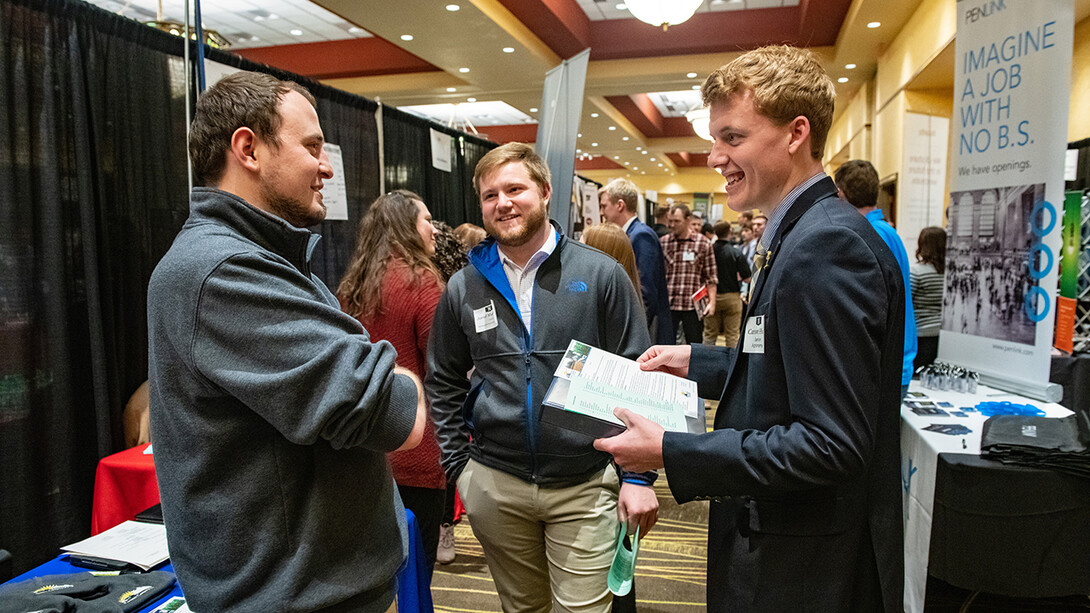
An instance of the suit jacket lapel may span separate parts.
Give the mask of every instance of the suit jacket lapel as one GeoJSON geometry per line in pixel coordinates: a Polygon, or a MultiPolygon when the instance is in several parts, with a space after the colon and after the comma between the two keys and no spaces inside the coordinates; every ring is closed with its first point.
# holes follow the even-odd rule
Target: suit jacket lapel
{"type": "MultiPolygon", "coordinates": [[[[743,314],[743,336],[733,357],[723,394],[719,406],[725,406],[724,402],[726,395],[738,373],[743,372],[748,365],[748,357],[743,357],[744,331],[751,311],[755,305],[759,304],[761,293],[769,277],[770,269],[785,237],[802,216],[819,201],[836,196],[837,192],[834,181],[826,176],[800,194],[793,203],[788,203],[789,209],[779,225],[775,235],[770,242],[764,269],[758,277],[750,300],[743,314]],[[740,366],[740,360],[746,360],[740,366]]],[[[718,427],[719,415],[717,411],[716,427],[718,427]]]]}

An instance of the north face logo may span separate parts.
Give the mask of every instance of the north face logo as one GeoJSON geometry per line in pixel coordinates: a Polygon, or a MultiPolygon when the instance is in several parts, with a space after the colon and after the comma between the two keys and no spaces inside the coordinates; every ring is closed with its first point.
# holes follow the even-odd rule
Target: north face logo
{"type": "Polygon", "coordinates": [[[588,287],[586,283],[582,281],[578,280],[571,280],[568,284],[567,288],[569,292],[576,293],[585,293],[588,291],[588,287]]]}

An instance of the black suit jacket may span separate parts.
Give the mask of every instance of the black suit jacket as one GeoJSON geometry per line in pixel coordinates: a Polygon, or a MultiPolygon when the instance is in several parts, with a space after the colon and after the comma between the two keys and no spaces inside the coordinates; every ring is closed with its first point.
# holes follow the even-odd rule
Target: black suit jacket
{"type": "Polygon", "coordinates": [[[712,498],[709,525],[708,611],[902,611],[903,549],[899,468],[899,409],[905,290],[897,261],[864,217],[836,197],[835,184],[826,176],[795,200],[771,242],[768,263],[757,280],[746,319],[764,318],[764,353],[732,352],[694,346],[689,370],[703,397],[721,397],[713,432],[700,436],[666,433],[662,453],[672,493],[679,502],[712,498]]]}

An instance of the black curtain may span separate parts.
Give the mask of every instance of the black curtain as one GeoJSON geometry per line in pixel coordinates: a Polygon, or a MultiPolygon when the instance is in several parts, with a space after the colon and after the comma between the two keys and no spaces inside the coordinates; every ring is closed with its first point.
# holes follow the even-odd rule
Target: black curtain
{"type": "Polygon", "coordinates": [[[454,228],[464,222],[482,225],[479,203],[472,184],[472,176],[478,160],[497,144],[471,136],[429,120],[389,107],[383,106],[383,135],[386,190],[408,189],[420,195],[428,206],[434,219],[443,221],[454,228]],[[451,136],[451,171],[438,170],[432,164],[430,129],[451,136]]]}
{"type": "Polygon", "coordinates": [[[184,89],[180,86],[183,64],[156,48],[157,33],[88,6],[56,0],[0,3],[0,310],[0,546],[11,550],[18,571],[56,555],[58,545],[87,536],[94,471],[98,458],[121,448],[120,413],[126,399],[146,376],[145,288],[150,272],[187,214],[185,155],[184,89]]]}
{"type": "MultiPolygon", "coordinates": [[[[57,555],[58,547],[89,535],[94,472],[99,458],[122,449],[121,412],[129,396],[147,376],[146,286],[151,273],[189,214],[185,142],[185,73],[183,40],[83,3],[69,0],[0,0],[0,547],[13,553],[15,570],[20,573],[57,555]]],[[[376,103],[212,49],[209,59],[242,69],[260,70],[303,83],[314,93],[327,140],[342,147],[350,220],[324,222],[317,230],[324,236],[314,260],[314,272],[334,288],[351,257],[356,224],[379,191],[376,103]]]]}

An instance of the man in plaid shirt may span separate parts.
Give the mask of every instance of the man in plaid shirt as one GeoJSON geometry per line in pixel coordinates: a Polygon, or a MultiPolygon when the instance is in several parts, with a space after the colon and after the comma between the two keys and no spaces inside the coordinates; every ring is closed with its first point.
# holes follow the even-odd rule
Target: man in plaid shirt
{"type": "Polygon", "coordinates": [[[715,309],[717,282],[717,268],[711,242],[698,232],[692,232],[690,225],[691,213],[686,205],[680,204],[672,206],[666,220],[671,231],[660,239],[666,263],[666,279],[675,336],[680,325],[684,331],[686,343],[701,343],[703,328],[700,320],[705,316],[714,314],[715,309]],[[708,302],[703,313],[697,313],[692,297],[702,285],[707,288],[708,302]]]}

